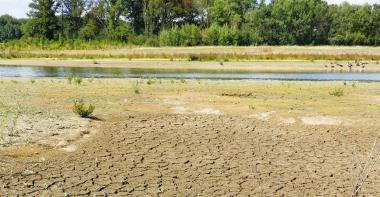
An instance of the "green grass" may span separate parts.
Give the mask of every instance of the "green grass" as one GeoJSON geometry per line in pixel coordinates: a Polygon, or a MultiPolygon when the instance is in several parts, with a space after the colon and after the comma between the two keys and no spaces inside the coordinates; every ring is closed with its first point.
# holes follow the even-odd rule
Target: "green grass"
{"type": "Polygon", "coordinates": [[[344,96],[344,90],[339,88],[337,89],[332,90],[334,91],[329,92],[329,93],[331,96],[340,97],[344,96]]]}

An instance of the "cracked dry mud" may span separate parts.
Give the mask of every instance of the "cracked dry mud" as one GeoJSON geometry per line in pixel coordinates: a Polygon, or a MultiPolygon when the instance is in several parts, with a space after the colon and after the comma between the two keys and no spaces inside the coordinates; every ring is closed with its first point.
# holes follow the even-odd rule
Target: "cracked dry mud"
{"type": "MultiPolygon", "coordinates": [[[[88,140],[78,145],[77,152],[65,153],[56,150],[29,157],[10,157],[0,153],[0,196],[90,196],[212,196],[315,196],[319,195],[334,196],[349,196],[351,192],[351,175],[353,163],[352,158],[355,149],[362,155],[366,154],[376,134],[365,129],[361,130],[335,126],[279,125],[262,121],[252,118],[245,118],[232,116],[140,114],[129,117],[121,117],[103,122],[99,130],[88,140]]],[[[371,196],[380,195],[380,177],[378,173],[373,173],[364,188],[364,194],[371,196]]],[[[379,172],[379,164],[374,169],[379,172]]]]}

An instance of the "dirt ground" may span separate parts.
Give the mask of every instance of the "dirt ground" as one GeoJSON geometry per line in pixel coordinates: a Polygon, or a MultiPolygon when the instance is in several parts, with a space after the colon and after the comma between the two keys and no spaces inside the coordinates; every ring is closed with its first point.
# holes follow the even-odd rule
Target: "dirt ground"
{"type": "MultiPolygon", "coordinates": [[[[28,108],[23,111],[24,118],[20,119],[19,136],[7,136],[20,143],[8,145],[0,149],[0,196],[178,196],[348,196],[352,194],[352,186],[360,168],[366,162],[374,140],[378,137],[380,125],[377,120],[380,114],[380,87],[378,83],[247,81],[175,80],[156,80],[148,84],[146,80],[100,79],[86,80],[80,85],[68,84],[65,79],[35,79],[35,83],[27,79],[2,79],[0,83],[1,103],[11,108],[17,103],[28,108]],[[68,139],[66,133],[75,133],[82,123],[84,128],[78,138],[67,140],[64,145],[54,139],[57,127],[50,127],[40,133],[40,137],[21,143],[36,126],[24,131],[26,117],[30,117],[30,125],[35,125],[38,121],[46,119],[48,125],[59,120],[61,125],[73,124],[59,132],[62,138],[68,139]],[[71,112],[72,99],[83,97],[86,101],[97,105],[95,116],[100,120],[78,120],[71,112]],[[341,97],[331,96],[330,91],[341,88],[345,94],[341,97]]],[[[374,168],[363,187],[363,196],[380,196],[380,163],[375,163],[374,168]]]]}

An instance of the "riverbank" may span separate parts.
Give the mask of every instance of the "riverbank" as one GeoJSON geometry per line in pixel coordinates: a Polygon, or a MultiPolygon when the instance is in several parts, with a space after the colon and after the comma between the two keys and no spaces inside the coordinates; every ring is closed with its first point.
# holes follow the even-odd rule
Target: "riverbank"
{"type": "Polygon", "coordinates": [[[13,49],[3,49],[0,53],[0,58],[8,59],[27,58],[49,58],[72,59],[119,59],[121,58],[130,60],[143,59],[183,60],[198,61],[215,61],[219,62],[253,60],[310,60],[349,61],[359,60],[372,61],[376,61],[380,60],[380,47],[361,47],[357,46],[353,47],[317,46],[263,46],[235,47],[231,46],[225,47],[203,46],[205,47],[160,47],[156,48],[142,47],[116,48],[92,50],[45,50],[37,48],[24,48],[15,50],[13,49]]]}
{"type": "Polygon", "coordinates": [[[239,61],[225,62],[203,61],[183,61],[151,60],[138,60],[116,59],[99,59],[89,60],[67,59],[52,59],[41,58],[37,59],[0,59],[0,66],[21,66],[56,67],[74,67],[109,68],[150,69],[173,70],[191,70],[216,71],[249,72],[324,72],[328,71],[345,72],[350,72],[349,62],[354,65],[350,70],[354,72],[380,72],[380,63],[376,61],[369,61],[364,66],[356,66],[354,61],[326,61],[322,60],[318,61],[305,61],[297,60],[289,61],[285,60],[281,61],[239,61]],[[337,65],[338,64],[342,65],[342,67],[337,65]]]}
{"type": "MultiPolygon", "coordinates": [[[[352,175],[357,173],[354,166],[360,165],[369,152],[374,141],[378,135],[380,110],[380,83],[337,82],[261,81],[244,80],[234,81],[213,80],[155,79],[132,80],[128,79],[85,79],[79,84],[70,83],[65,79],[41,78],[30,79],[22,78],[2,78],[0,82],[0,102],[1,112],[7,111],[9,116],[19,111],[13,132],[2,133],[2,146],[0,150],[0,193],[7,195],[95,195],[99,194],[132,195],[183,195],[198,194],[207,196],[218,193],[222,195],[249,194],[269,196],[290,194],[296,196],[326,194],[349,196],[352,190],[352,175]],[[73,114],[72,107],[74,99],[83,99],[85,103],[95,105],[94,119],[80,119],[73,114]]],[[[378,185],[380,178],[375,172],[365,184],[363,194],[374,197],[380,193],[378,185]]],[[[380,171],[380,166],[377,162],[373,168],[380,171]]]]}

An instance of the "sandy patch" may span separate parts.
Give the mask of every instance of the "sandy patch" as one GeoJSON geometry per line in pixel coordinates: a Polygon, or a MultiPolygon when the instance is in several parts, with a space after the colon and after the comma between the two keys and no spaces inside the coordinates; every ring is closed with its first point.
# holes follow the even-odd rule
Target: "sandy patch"
{"type": "Polygon", "coordinates": [[[62,151],[69,152],[74,152],[78,149],[77,146],[73,145],[68,145],[70,146],[67,146],[63,148],[61,148],[62,151]]]}
{"type": "Polygon", "coordinates": [[[296,123],[296,119],[294,118],[280,118],[281,122],[284,124],[290,125],[291,124],[295,124],[296,123]]]}
{"type": "Polygon", "coordinates": [[[222,115],[223,113],[219,110],[211,108],[203,108],[205,109],[201,109],[193,111],[193,113],[198,114],[202,114],[217,115],[222,115]]]}
{"type": "Polygon", "coordinates": [[[343,120],[337,117],[323,116],[314,116],[312,117],[301,117],[303,124],[308,125],[338,125],[343,123],[343,120]]]}
{"type": "Polygon", "coordinates": [[[260,120],[269,120],[272,115],[276,113],[275,111],[269,111],[271,112],[266,112],[254,114],[253,114],[249,116],[260,120]]]}
{"type": "Polygon", "coordinates": [[[171,112],[175,114],[182,114],[189,113],[189,110],[185,107],[181,106],[177,106],[172,108],[171,107],[171,112]]]}

